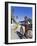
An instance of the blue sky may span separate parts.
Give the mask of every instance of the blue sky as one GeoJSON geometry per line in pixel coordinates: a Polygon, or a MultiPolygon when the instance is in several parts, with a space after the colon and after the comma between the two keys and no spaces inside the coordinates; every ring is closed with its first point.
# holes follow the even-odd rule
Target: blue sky
{"type": "Polygon", "coordinates": [[[15,20],[18,21],[20,20],[21,21],[23,21],[25,16],[30,17],[28,18],[32,18],[32,7],[20,7],[12,6],[11,9],[11,14],[15,16],[18,16],[18,19],[15,20]],[[13,11],[14,8],[14,13],[13,11]]]}

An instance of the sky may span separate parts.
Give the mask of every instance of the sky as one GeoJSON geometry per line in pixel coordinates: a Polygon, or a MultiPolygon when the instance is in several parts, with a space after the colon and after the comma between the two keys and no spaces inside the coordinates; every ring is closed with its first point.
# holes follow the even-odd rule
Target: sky
{"type": "Polygon", "coordinates": [[[32,7],[22,7],[12,6],[11,9],[11,14],[15,16],[17,16],[19,17],[15,20],[18,21],[23,21],[25,16],[30,17],[28,18],[32,18],[32,7]]]}

